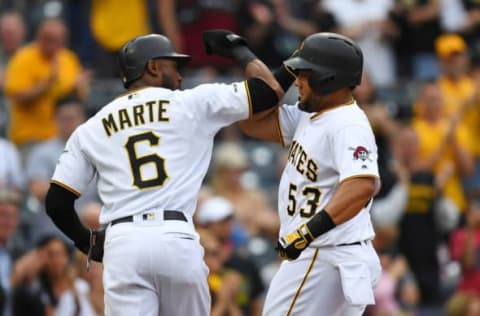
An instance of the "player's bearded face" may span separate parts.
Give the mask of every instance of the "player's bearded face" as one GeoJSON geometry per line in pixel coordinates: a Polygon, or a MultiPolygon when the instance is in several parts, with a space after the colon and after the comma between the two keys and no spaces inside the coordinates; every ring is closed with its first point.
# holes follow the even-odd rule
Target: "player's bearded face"
{"type": "Polygon", "coordinates": [[[160,62],[160,67],[162,71],[162,81],[161,86],[168,89],[175,90],[180,88],[181,86],[182,77],[179,73],[177,67],[177,62],[173,60],[161,59],[160,62]]]}
{"type": "Polygon", "coordinates": [[[309,79],[310,72],[301,70],[298,74],[295,81],[295,86],[297,86],[299,95],[298,99],[299,103],[298,106],[302,111],[309,112],[315,112],[314,105],[312,98],[312,92],[308,82],[308,77],[309,79]]]}

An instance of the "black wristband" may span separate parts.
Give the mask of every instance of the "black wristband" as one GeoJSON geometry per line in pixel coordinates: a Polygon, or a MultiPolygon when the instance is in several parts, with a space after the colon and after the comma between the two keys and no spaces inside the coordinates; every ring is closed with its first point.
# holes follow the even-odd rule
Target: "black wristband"
{"type": "Polygon", "coordinates": [[[258,58],[247,46],[241,45],[234,48],[233,47],[232,54],[233,58],[240,64],[242,68],[245,68],[248,63],[253,60],[258,58]]]}
{"type": "Polygon", "coordinates": [[[323,210],[319,212],[306,223],[306,225],[310,231],[311,235],[315,238],[327,232],[337,226],[335,224],[328,213],[324,210],[323,210]]]}
{"type": "Polygon", "coordinates": [[[279,69],[276,70],[273,74],[276,79],[281,86],[283,90],[283,91],[287,91],[292,84],[295,80],[295,76],[291,70],[286,65],[282,65],[279,69]]]}

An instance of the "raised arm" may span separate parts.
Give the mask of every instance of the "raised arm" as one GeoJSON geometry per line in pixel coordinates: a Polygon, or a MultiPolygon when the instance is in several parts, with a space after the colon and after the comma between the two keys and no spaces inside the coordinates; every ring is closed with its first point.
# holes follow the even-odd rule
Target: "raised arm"
{"type": "Polygon", "coordinates": [[[284,67],[272,74],[266,65],[254,55],[248,47],[245,39],[227,30],[211,30],[204,33],[204,40],[205,48],[208,54],[215,54],[236,60],[244,69],[247,82],[253,115],[247,120],[240,122],[240,127],[244,133],[250,136],[268,141],[281,142],[278,131],[278,111],[276,106],[288,88],[294,80],[295,76],[284,67]]]}

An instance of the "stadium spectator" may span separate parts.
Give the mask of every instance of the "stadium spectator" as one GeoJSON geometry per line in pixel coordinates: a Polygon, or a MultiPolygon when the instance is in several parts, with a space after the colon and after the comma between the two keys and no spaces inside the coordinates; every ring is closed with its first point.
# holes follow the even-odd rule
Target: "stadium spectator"
{"type": "MultiPolygon", "coordinates": [[[[36,241],[38,237],[47,234],[58,234],[64,236],[55,226],[51,220],[46,214],[44,205],[47,192],[50,185],[50,180],[53,174],[58,160],[62,152],[69,137],[78,126],[84,122],[86,117],[83,105],[75,99],[67,98],[60,101],[56,107],[55,112],[55,121],[58,128],[58,133],[56,137],[36,145],[32,150],[28,158],[26,165],[26,169],[30,196],[28,206],[29,213],[28,222],[30,229],[29,241],[36,241]]],[[[98,200],[96,189],[92,185],[92,189],[88,191],[76,202],[80,210],[85,203],[98,200]]]]}
{"type": "Polygon", "coordinates": [[[403,63],[399,65],[399,71],[411,68],[411,71],[404,71],[403,75],[411,75],[413,79],[418,81],[431,80],[435,78],[439,75],[439,68],[437,59],[434,49],[434,41],[439,36],[441,31],[440,20],[440,3],[436,0],[415,0],[413,1],[397,1],[392,16],[400,31],[399,36],[396,41],[397,59],[403,63]]]}
{"type": "Polygon", "coordinates": [[[376,90],[372,83],[368,74],[364,71],[362,78],[361,84],[355,88],[353,95],[360,107],[365,111],[373,130],[378,152],[382,153],[378,158],[378,164],[380,176],[382,180],[382,186],[376,198],[381,198],[387,194],[395,183],[396,179],[395,173],[392,167],[393,156],[391,148],[393,140],[397,134],[399,128],[397,123],[392,117],[386,105],[378,99],[376,90]]]}
{"type": "MultiPolygon", "coordinates": [[[[129,40],[137,36],[153,33],[154,27],[151,27],[155,19],[150,19],[149,8],[149,0],[134,0],[128,1],[106,0],[91,0],[90,23],[90,28],[93,37],[97,44],[94,48],[94,66],[96,78],[111,78],[119,76],[117,62],[117,51],[129,40]]],[[[154,0],[157,10],[155,14],[159,20],[163,13],[160,11],[163,0],[154,0]]],[[[174,11],[171,18],[176,19],[174,11]]]]}
{"type": "Polygon", "coordinates": [[[192,56],[189,67],[212,67],[229,72],[234,65],[233,62],[227,59],[216,56],[208,56],[203,48],[202,39],[202,32],[208,29],[227,29],[238,34],[238,18],[237,13],[238,1],[232,0],[201,0],[185,1],[163,0],[158,2],[159,11],[159,22],[164,34],[172,41],[177,51],[183,52],[192,56]]]}
{"type": "Polygon", "coordinates": [[[236,300],[237,296],[240,291],[241,281],[241,275],[238,273],[224,267],[224,261],[223,250],[220,241],[211,233],[207,230],[203,229],[199,230],[200,242],[205,251],[204,260],[209,270],[208,283],[212,301],[211,316],[239,316],[243,314],[236,300]]]}
{"type": "Polygon", "coordinates": [[[20,14],[13,12],[5,12],[0,17],[0,135],[4,136],[6,131],[5,131],[8,119],[8,113],[6,109],[6,103],[2,95],[4,85],[5,69],[10,58],[24,42],[26,34],[24,22],[20,14]]]}
{"type": "Polygon", "coordinates": [[[319,1],[269,0],[251,0],[242,2],[239,10],[239,14],[242,18],[238,20],[241,32],[247,38],[249,45],[259,58],[271,67],[276,67],[280,66],[283,60],[289,56],[299,45],[301,41],[307,36],[314,33],[324,31],[333,31],[337,25],[333,15],[323,9],[319,1]]]}
{"type": "Polygon", "coordinates": [[[420,294],[414,278],[409,268],[406,260],[402,255],[393,253],[386,250],[379,250],[379,255],[382,267],[382,275],[375,291],[375,298],[376,304],[371,306],[367,310],[366,315],[371,316],[395,316],[399,315],[406,316],[412,316],[416,315],[416,308],[420,298],[420,294]]]}
{"type": "Polygon", "coordinates": [[[476,316],[480,315],[480,298],[478,295],[466,293],[457,293],[450,298],[446,305],[445,312],[445,316],[476,316]]]}
{"type": "Polygon", "coordinates": [[[435,176],[441,179],[445,179],[444,194],[453,201],[459,210],[463,211],[466,206],[465,195],[461,181],[461,177],[466,176],[472,173],[474,169],[474,158],[470,150],[470,136],[464,126],[459,124],[460,118],[457,114],[449,117],[445,117],[444,112],[445,107],[444,98],[438,85],[428,81],[420,86],[417,100],[415,106],[417,112],[412,122],[412,125],[419,137],[419,169],[433,171],[435,176]]]}
{"type": "Polygon", "coordinates": [[[455,34],[443,34],[436,39],[435,44],[436,53],[440,62],[441,74],[437,81],[444,99],[445,107],[444,105],[443,114],[448,117],[456,115],[462,115],[465,108],[471,100],[474,95],[474,84],[473,79],[468,76],[469,66],[469,59],[467,50],[467,46],[463,38],[455,34]]]}
{"type": "MultiPolygon", "coordinates": [[[[442,234],[446,233],[455,228],[459,217],[459,211],[449,199],[443,196],[442,187],[446,180],[434,175],[432,170],[423,168],[418,158],[419,152],[419,141],[418,136],[413,128],[408,125],[400,129],[394,145],[395,161],[397,168],[397,174],[400,181],[393,191],[396,197],[384,202],[386,198],[374,201],[376,208],[372,208],[372,216],[380,237],[384,237],[387,229],[390,229],[390,243],[398,242],[398,248],[406,259],[416,281],[420,295],[415,301],[421,309],[426,308],[437,307],[440,303],[440,292],[442,288],[440,281],[440,272],[441,268],[437,253],[442,240],[442,234]]],[[[381,253],[385,247],[385,241],[381,247],[377,247],[381,253]]]]}
{"type": "Polygon", "coordinates": [[[378,87],[386,87],[391,86],[396,83],[395,55],[392,46],[392,39],[398,35],[398,30],[395,25],[390,19],[389,14],[393,7],[393,0],[364,0],[360,1],[354,0],[346,0],[342,1],[332,0],[324,0],[322,4],[326,10],[332,13],[338,24],[338,31],[342,33],[356,41],[363,51],[364,61],[364,69],[370,74],[373,84],[378,87]]]}
{"type": "Polygon", "coordinates": [[[473,51],[471,55],[471,64],[470,75],[473,80],[475,92],[470,102],[467,103],[464,116],[466,116],[464,120],[470,133],[471,146],[475,159],[475,171],[470,177],[464,177],[464,186],[467,195],[475,194],[477,190],[480,191],[480,142],[476,141],[480,138],[480,46],[479,49],[473,51]]]}
{"type": "Polygon", "coordinates": [[[480,43],[479,39],[480,31],[480,3],[474,0],[460,0],[461,4],[462,4],[465,11],[465,15],[459,30],[466,39],[470,47],[479,48],[480,43]]]}
{"type": "Polygon", "coordinates": [[[26,30],[24,21],[22,17],[19,13],[15,12],[5,12],[0,17],[0,89],[3,90],[4,82],[4,74],[7,63],[14,54],[23,44],[25,40],[26,36],[26,30]]]}
{"type": "MultiPolygon", "coordinates": [[[[83,279],[88,283],[89,289],[89,300],[97,316],[104,316],[104,290],[102,281],[103,269],[103,264],[94,261],[90,263],[90,267],[88,272],[86,268],[88,258],[79,251],[75,251],[74,255],[76,272],[79,278],[83,279]]],[[[100,229],[99,216],[102,205],[97,202],[86,202],[80,212],[80,219],[85,226],[91,229],[100,229]]]]}
{"type": "Polygon", "coordinates": [[[61,238],[53,236],[46,236],[38,242],[38,247],[28,252],[15,263],[14,273],[12,279],[14,287],[13,304],[14,315],[23,316],[37,315],[42,316],[58,315],[67,316],[96,316],[88,298],[88,286],[85,281],[75,276],[72,272],[72,252],[71,245],[61,238]]]}
{"type": "Polygon", "coordinates": [[[462,276],[458,287],[458,291],[463,292],[468,292],[476,295],[480,295],[480,198],[477,196],[470,201],[469,206],[466,212],[466,225],[454,232],[451,238],[451,250],[452,258],[460,262],[462,270],[462,276]]]}
{"type": "Polygon", "coordinates": [[[244,149],[237,143],[225,142],[218,145],[214,150],[212,171],[209,183],[212,194],[221,196],[226,198],[234,205],[235,217],[246,231],[249,237],[264,234],[271,236],[276,236],[278,232],[278,217],[269,204],[267,194],[259,188],[257,189],[247,188],[242,181],[242,176],[246,170],[249,164],[248,157],[244,149]]]}
{"type": "Polygon", "coordinates": [[[7,140],[0,137],[0,153],[2,153],[0,156],[0,185],[5,184],[13,185],[19,190],[23,190],[24,186],[24,174],[21,161],[20,156],[17,149],[14,144],[13,144],[7,140]]]}
{"type": "Polygon", "coordinates": [[[96,262],[91,262],[90,267],[88,271],[86,269],[87,257],[79,251],[75,251],[75,270],[79,278],[85,280],[88,284],[89,291],[88,296],[89,301],[93,308],[96,316],[101,316],[105,315],[104,310],[104,290],[102,281],[103,269],[103,264],[96,262]]]}
{"type": "Polygon", "coordinates": [[[57,19],[46,19],[39,27],[34,42],[18,50],[11,59],[8,65],[5,78],[5,92],[11,104],[11,117],[9,135],[10,139],[19,147],[23,159],[25,159],[32,148],[33,144],[53,138],[57,132],[57,126],[54,118],[55,106],[57,101],[70,93],[76,92],[80,96],[86,97],[90,74],[82,71],[81,66],[75,54],[65,48],[67,37],[67,31],[63,22],[57,19]]]}
{"type": "Polygon", "coordinates": [[[11,240],[16,230],[19,219],[19,209],[21,198],[20,193],[14,188],[9,186],[0,185],[0,314],[4,316],[12,316],[12,307],[10,278],[12,274],[12,256],[9,248],[11,240]]]}
{"type": "Polygon", "coordinates": [[[32,195],[42,204],[43,204],[50,183],[50,179],[54,172],[57,161],[61,154],[69,137],[78,126],[84,122],[86,118],[83,105],[77,101],[72,99],[66,99],[58,104],[55,110],[55,120],[58,127],[58,136],[42,143],[34,147],[27,161],[27,172],[29,183],[29,189],[32,195]]]}
{"type": "Polygon", "coordinates": [[[221,243],[224,260],[224,267],[232,270],[238,273],[239,279],[239,288],[238,293],[235,299],[239,307],[244,315],[248,315],[257,316],[261,315],[262,306],[260,297],[264,290],[264,286],[260,277],[258,269],[250,259],[246,253],[237,248],[235,250],[232,240],[232,222],[234,214],[233,206],[227,199],[220,197],[211,197],[203,202],[198,211],[197,220],[200,225],[214,235],[217,240],[221,243]]]}

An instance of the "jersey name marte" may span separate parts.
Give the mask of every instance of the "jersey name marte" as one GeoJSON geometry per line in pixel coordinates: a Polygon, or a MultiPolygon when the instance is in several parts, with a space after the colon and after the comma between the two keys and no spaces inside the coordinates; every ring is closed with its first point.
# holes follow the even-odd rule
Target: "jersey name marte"
{"type": "Polygon", "coordinates": [[[136,127],[147,123],[162,122],[168,122],[169,120],[167,113],[167,107],[171,102],[168,100],[152,100],[136,105],[120,109],[112,113],[109,113],[106,117],[102,118],[102,123],[108,137],[109,136],[118,131],[127,128],[136,127]]]}

